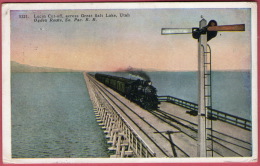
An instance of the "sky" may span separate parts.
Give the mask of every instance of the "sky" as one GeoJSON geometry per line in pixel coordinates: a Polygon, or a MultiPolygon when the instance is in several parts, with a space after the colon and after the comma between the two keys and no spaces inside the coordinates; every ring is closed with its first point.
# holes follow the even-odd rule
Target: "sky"
{"type": "Polygon", "coordinates": [[[168,9],[116,9],[60,10],[15,10],[11,11],[11,60],[23,64],[40,67],[49,67],[91,71],[116,71],[131,68],[146,70],[163,71],[196,71],[198,68],[198,41],[192,38],[192,34],[166,35],[161,35],[161,28],[187,28],[198,27],[202,16],[206,21],[215,20],[220,25],[245,24],[246,31],[242,32],[218,32],[217,36],[208,42],[212,51],[212,70],[250,70],[251,66],[251,18],[250,9],[243,8],[225,9],[194,9],[190,8],[168,9]],[[59,17],[61,14],[63,22],[50,22],[50,17],[59,17]],[[69,15],[78,15],[76,22],[71,16],[71,22],[66,22],[65,19],[69,15]],[[81,17],[82,14],[87,15],[93,15],[88,19],[91,21],[85,21],[86,17],[81,17]],[[36,22],[42,19],[37,17],[46,17],[47,22],[36,22]],[[27,15],[26,18],[20,18],[20,15],[27,15]],[[106,17],[106,15],[111,16],[111,14],[118,17],[106,17]],[[120,17],[120,13],[123,13],[125,17],[120,17]],[[96,15],[103,15],[103,17],[96,17],[96,15]],[[81,19],[84,21],[78,21],[77,19],[81,19]]]}

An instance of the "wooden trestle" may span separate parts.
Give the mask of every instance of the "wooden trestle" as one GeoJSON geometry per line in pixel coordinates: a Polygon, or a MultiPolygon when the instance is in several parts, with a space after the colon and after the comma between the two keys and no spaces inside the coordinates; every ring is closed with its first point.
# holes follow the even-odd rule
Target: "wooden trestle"
{"type": "Polygon", "coordinates": [[[108,104],[95,86],[91,85],[92,83],[88,80],[91,79],[84,74],[90,96],[93,106],[97,121],[104,131],[108,140],[108,143],[112,146],[108,148],[111,151],[115,151],[114,155],[109,156],[113,158],[136,157],[155,157],[155,153],[150,149],[147,146],[140,138],[137,134],[117,112],[108,104]]]}

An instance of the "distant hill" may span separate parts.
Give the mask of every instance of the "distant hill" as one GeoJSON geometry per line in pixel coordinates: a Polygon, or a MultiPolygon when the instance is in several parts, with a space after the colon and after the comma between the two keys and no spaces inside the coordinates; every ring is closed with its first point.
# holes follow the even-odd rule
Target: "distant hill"
{"type": "Polygon", "coordinates": [[[11,62],[11,72],[82,72],[80,71],[67,69],[57,68],[43,67],[39,67],[27,65],[22,64],[12,61],[11,62]]]}

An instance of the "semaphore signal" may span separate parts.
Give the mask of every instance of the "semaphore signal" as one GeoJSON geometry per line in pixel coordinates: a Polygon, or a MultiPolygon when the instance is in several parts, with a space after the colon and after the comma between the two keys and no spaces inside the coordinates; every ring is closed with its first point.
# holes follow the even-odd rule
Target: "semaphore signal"
{"type": "Polygon", "coordinates": [[[219,26],[215,20],[211,20],[207,25],[207,21],[203,18],[199,24],[199,28],[196,27],[192,28],[161,28],[161,35],[188,34],[192,34],[193,38],[198,40],[198,68],[199,92],[198,97],[199,95],[198,108],[198,144],[197,142],[198,148],[198,157],[208,157],[210,156],[208,152],[210,151],[211,157],[213,157],[213,142],[212,117],[213,115],[211,111],[212,109],[212,101],[211,96],[212,98],[211,77],[211,50],[207,42],[208,41],[217,36],[217,31],[245,31],[245,24],[227,25],[221,25],[219,26]],[[207,132],[210,131],[211,138],[206,136],[208,136],[207,132]],[[207,144],[206,140],[212,142],[207,144]],[[206,120],[209,118],[210,122],[206,120]]]}

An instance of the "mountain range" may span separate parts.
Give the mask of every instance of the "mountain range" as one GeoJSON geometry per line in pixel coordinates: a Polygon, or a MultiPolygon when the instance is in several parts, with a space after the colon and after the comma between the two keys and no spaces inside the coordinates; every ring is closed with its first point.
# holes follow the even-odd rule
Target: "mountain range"
{"type": "Polygon", "coordinates": [[[19,62],[11,61],[11,72],[82,72],[82,71],[67,69],[59,68],[43,67],[39,67],[27,65],[18,63],[19,62]]]}

